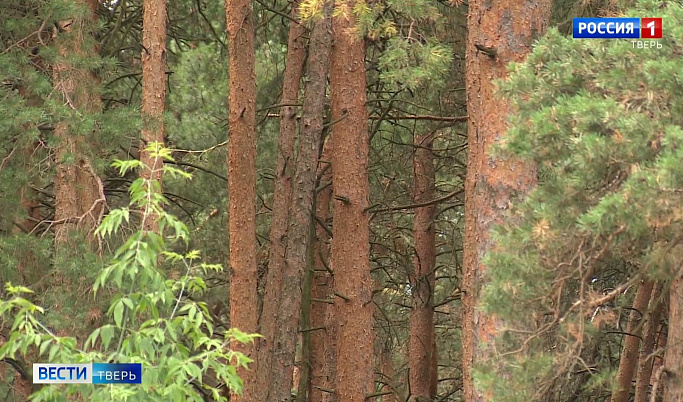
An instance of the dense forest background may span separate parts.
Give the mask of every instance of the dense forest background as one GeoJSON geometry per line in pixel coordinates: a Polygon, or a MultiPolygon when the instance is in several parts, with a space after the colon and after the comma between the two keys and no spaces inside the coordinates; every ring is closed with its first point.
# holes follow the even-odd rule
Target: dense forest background
{"type": "Polygon", "coordinates": [[[224,0],[0,0],[0,283],[0,401],[77,400],[311,402],[542,401],[683,402],[683,27],[683,2],[661,0],[224,0]],[[33,385],[31,363],[143,362],[141,386],[33,385]],[[663,17],[661,47],[643,48],[627,40],[571,40],[572,17],[663,17]]]}

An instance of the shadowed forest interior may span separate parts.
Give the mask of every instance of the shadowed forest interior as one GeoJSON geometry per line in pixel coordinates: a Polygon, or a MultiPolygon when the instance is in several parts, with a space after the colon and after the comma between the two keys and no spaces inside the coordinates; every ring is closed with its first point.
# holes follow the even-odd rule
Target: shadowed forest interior
{"type": "Polygon", "coordinates": [[[0,375],[0,401],[463,402],[683,402],[683,0],[0,0],[0,375]],[[34,365],[40,364],[141,363],[143,372],[136,384],[40,383],[34,365]],[[656,19],[634,39],[576,39],[576,18],[656,19]]]}

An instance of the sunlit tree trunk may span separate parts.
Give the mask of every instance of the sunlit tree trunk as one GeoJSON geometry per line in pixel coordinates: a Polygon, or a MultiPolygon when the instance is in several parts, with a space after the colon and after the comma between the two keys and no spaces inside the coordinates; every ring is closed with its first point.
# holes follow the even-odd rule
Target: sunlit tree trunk
{"type": "MultiPolygon", "coordinates": [[[[230,299],[230,325],[246,333],[256,333],[258,318],[256,242],[256,162],[255,102],[256,96],[254,35],[252,4],[250,0],[225,0],[228,37],[229,69],[229,134],[228,167],[229,203],[230,299]]],[[[259,366],[252,364],[249,370],[238,368],[237,373],[244,382],[243,395],[231,394],[231,402],[242,401],[262,402],[257,399],[255,376],[259,366]]],[[[250,358],[255,359],[254,345],[234,342],[231,346],[232,350],[240,351],[250,358]]]]}
{"type": "Polygon", "coordinates": [[[483,256],[492,246],[490,231],[494,224],[504,218],[511,203],[516,197],[522,197],[537,184],[537,172],[535,166],[514,160],[493,159],[490,148],[504,138],[507,128],[506,118],[508,113],[508,104],[494,95],[494,80],[506,77],[506,65],[512,61],[522,61],[530,50],[534,39],[545,31],[549,20],[551,2],[547,0],[528,1],[510,0],[491,1],[483,0],[471,0],[469,4],[467,49],[466,54],[466,77],[469,123],[468,143],[469,153],[466,184],[464,257],[463,278],[463,327],[462,332],[464,401],[473,402],[490,400],[480,389],[476,389],[472,374],[474,364],[492,363],[493,350],[491,346],[500,324],[496,317],[484,315],[478,308],[481,290],[486,284],[488,275],[486,268],[481,262],[483,256]]]}
{"type": "Polygon", "coordinates": [[[274,347],[274,357],[271,367],[271,376],[267,401],[284,402],[289,400],[293,383],[292,374],[299,330],[299,323],[303,282],[307,264],[307,250],[312,238],[311,225],[315,212],[313,208],[318,160],[321,145],[331,38],[330,31],[330,10],[329,3],[325,2],[325,17],[315,20],[310,37],[309,51],[306,69],[306,83],[299,139],[297,143],[297,153],[289,214],[285,261],[282,277],[281,301],[277,315],[277,328],[274,347]]]}
{"type": "MultiPolygon", "coordinates": [[[[165,107],[166,85],[166,0],[143,0],[143,23],[141,60],[142,64],[142,143],[140,155],[140,161],[147,166],[142,170],[141,177],[161,184],[162,180],[163,159],[159,158],[144,150],[149,145],[153,143],[164,143],[164,128],[163,115],[165,107]]],[[[145,230],[158,232],[158,218],[154,215],[145,217],[143,224],[145,230]]]]}
{"type": "MultiPolygon", "coordinates": [[[[275,335],[277,327],[277,313],[281,302],[282,280],[285,258],[286,237],[294,162],[294,146],[297,128],[297,116],[300,86],[305,60],[305,40],[306,28],[301,24],[290,21],[288,44],[283,82],[282,101],[283,106],[280,110],[280,120],[276,174],[274,184],[269,257],[262,311],[260,317],[259,325],[262,338],[258,340],[258,361],[261,367],[271,367],[274,349],[275,335]]],[[[271,370],[264,369],[257,372],[257,389],[259,400],[265,400],[269,389],[271,370]]],[[[295,21],[298,16],[298,2],[293,2],[291,15],[295,21]]]]}
{"type": "MultiPolygon", "coordinates": [[[[410,315],[410,338],[409,342],[410,388],[412,395],[425,398],[435,398],[432,392],[433,374],[434,347],[433,296],[434,296],[436,252],[435,247],[435,222],[436,204],[416,208],[413,225],[413,232],[415,248],[415,253],[411,283],[411,291],[413,303],[410,315]]],[[[431,134],[415,136],[413,157],[414,191],[413,196],[415,203],[423,203],[434,199],[435,174],[434,169],[432,147],[433,138],[431,134]]]]}
{"type": "Polygon", "coordinates": [[[339,401],[363,401],[373,389],[373,346],[374,336],[373,322],[372,283],[369,264],[369,217],[366,211],[369,203],[368,162],[369,145],[366,100],[365,42],[357,33],[353,9],[355,1],[337,3],[338,13],[333,19],[333,47],[330,72],[333,155],[332,164],[334,168],[333,183],[334,198],[333,213],[333,235],[331,268],[335,276],[335,311],[338,322],[336,391],[339,401]]]}

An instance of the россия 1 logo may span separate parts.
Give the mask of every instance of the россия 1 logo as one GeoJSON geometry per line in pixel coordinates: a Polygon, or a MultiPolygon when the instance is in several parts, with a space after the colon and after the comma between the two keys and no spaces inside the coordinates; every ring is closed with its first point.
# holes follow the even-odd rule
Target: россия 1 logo
{"type": "Polygon", "coordinates": [[[662,18],[573,18],[573,38],[578,39],[600,38],[605,39],[661,39],[663,34],[662,31],[662,18]]]}

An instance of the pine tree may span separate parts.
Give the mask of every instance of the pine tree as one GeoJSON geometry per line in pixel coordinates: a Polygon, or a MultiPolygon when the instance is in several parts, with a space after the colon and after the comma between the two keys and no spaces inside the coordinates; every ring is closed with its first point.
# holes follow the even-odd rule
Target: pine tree
{"type": "Polygon", "coordinates": [[[314,21],[310,34],[309,53],[306,64],[306,83],[300,131],[297,143],[297,149],[287,232],[286,255],[282,276],[281,300],[277,315],[277,332],[275,342],[277,348],[271,370],[271,378],[270,391],[267,399],[274,401],[288,401],[293,384],[292,376],[299,330],[299,316],[301,309],[302,292],[304,285],[304,279],[308,272],[308,252],[312,239],[311,227],[315,213],[314,204],[318,159],[322,141],[324,112],[331,42],[330,23],[331,3],[325,1],[323,15],[314,21]]]}
{"type": "MultiPolygon", "coordinates": [[[[162,176],[163,160],[154,157],[148,152],[144,151],[148,144],[157,143],[163,145],[165,139],[163,115],[165,110],[166,90],[166,23],[167,19],[166,0],[143,0],[143,11],[142,50],[141,54],[142,66],[142,105],[141,109],[143,126],[142,131],[142,146],[140,150],[140,161],[149,168],[141,173],[143,177],[162,185],[162,176]]],[[[157,218],[153,215],[143,223],[146,230],[158,232],[157,218]]]]}
{"type": "MultiPolygon", "coordinates": [[[[635,285],[644,280],[658,281],[659,294],[652,296],[647,311],[639,311],[647,328],[659,327],[659,320],[651,321],[661,298],[669,294],[668,336],[663,368],[655,392],[661,392],[663,400],[678,400],[683,389],[676,379],[681,370],[680,328],[680,268],[683,254],[679,244],[681,229],[681,146],[683,139],[680,92],[675,83],[680,73],[683,8],[680,2],[661,3],[644,0],[626,16],[662,15],[664,23],[662,49],[646,53],[629,42],[608,40],[574,41],[553,30],[537,44],[525,62],[510,66],[510,79],[500,83],[500,93],[511,105],[510,129],[498,156],[519,158],[541,166],[541,183],[524,201],[512,204],[511,218],[495,230],[495,248],[483,259],[492,280],[483,295],[483,312],[498,317],[504,330],[496,341],[500,366],[481,367],[479,383],[500,401],[589,399],[613,390],[615,368],[604,357],[615,340],[609,333],[618,329],[620,306],[643,305],[640,301],[633,302],[635,285]],[[578,367],[591,367],[588,373],[577,375],[578,367]]],[[[639,378],[640,388],[651,379],[639,378]]]]}
{"type": "Polygon", "coordinates": [[[434,199],[435,172],[434,172],[432,147],[433,141],[433,133],[415,136],[414,143],[415,148],[413,158],[414,200],[416,204],[427,203],[427,205],[416,208],[413,224],[413,233],[415,245],[415,252],[413,274],[411,280],[411,293],[413,300],[413,304],[410,315],[410,386],[411,394],[421,398],[434,399],[436,390],[432,385],[436,383],[436,373],[432,368],[437,357],[434,350],[434,294],[436,259],[435,236],[435,225],[436,203],[431,203],[434,199]]]}
{"type": "MultiPolygon", "coordinates": [[[[256,190],[256,97],[253,8],[250,0],[226,0],[225,7],[227,22],[229,65],[229,139],[228,159],[229,203],[230,289],[230,325],[250,333],[256,332],[258,323],[256,237],[256,212],[255,208],[256,190]]],[[[243,395],[231,394],[231,401],[257,401],[255,374],[256,366],[249,370],[238,368],[238,374],[244,381],[243,395]]],[[[234,344],[234,348],[255,359],[253,344],[242,345],[234,344]]]]}
{"type": "Polygon", "coordinates": [[[344,1],[336,4],[337,11],[332,23],[333,41],[330,69],[330,82],[333,153],[332,164],[334,168],[333,183],[333,232],[331,268],[335,276],[335,314],[338,324],[336,386],[335,391],[339,401],[362,401],[373,391],[373,353],[374,349],[372,287],[369,262],[369,218],[367,211],[369,202],[368,161],[369,146],[366,101],[365,43],[356,30],[356,21],[353,11],[355,1],[344,1]]]}
{"type": "MultiPolygon", "coordinates": [[[[282,298],[282,277],[285,266],[285,253],[294,160],[294,148],[298,124],[297,120],[299,96],[305,60],[306,46],[305,39],[306,27],[298,21],[298,2],[293,2],[290,14],[292,20],[289,24],[288,40],[283,81],[278,142],[277,151],[276,175],[273,188],[273,202],[269,236],[270,242],[268,266],[261,312],[259,318],[259,329],[262,336],[258,341],[258,362],[264,367],[271,368],[275,344],[279,308],[282,298]]],[[[271,369],[262,369],[257,374],[259,400],[266,400],[271,381],[271,369]]]]}
{"type": "Polygon", "coordinates": [[[487,362],[493,358],[491,343],[501,325],[495,316],[482,314],[478,307],[481,289],[488,281],[489,269],[482,262],[483,255],[492,248],[490,233],[493,224],[501,220],[511,204],[531,190],[536,184],[536,167],[532,164],[512,159],[492,158],[491,147],[498,142],[504,141],[508,111],[508,103],[495,97],[492,78],[505,78],[507,63],[524,59],[537,35],[542,34],[547,26],[550,15],[550,1],[544,1],[520,4],[516,1],[497,1],[492,5],[484,1],[473,1],[469,4],[467,52],[467,88],[469,124],[469,132],[465,215],[465,229],[463,267],[463,318],[463,374],[464,398],[473,402],[490,400],[475,383],[471,372],[475,362],[487,362]]]}
{"type": "Polygon", "coordinates": [[[313,280],[311,292],[310,323],[311,332],[310,343],[310,375],[308,393],[309,401],[333,402],[335,394],[327,391],[335,389],[337,323],[333,306],[328,303],[334,296],[334,276],[329,268],[330,256],[331,231],[329,227],[330,208],[332,200],[332,182],[333,168],[330,162],[332,151],[332,140],[328,137],[323,147],[318,170],[319,186],[316,201],[316,234],[314,246],[314,265],[313,280]]]}
{"type": "Polygon", "coordinates": [[[102,183],[95,169],[96,148],[91,145],[97,144],[102,109],[99,82],[89,66],[96,63],[98,59],[91,32],[97,19],[95,13],[97,1],[78,1],[71,17],[58,22],[60,28],[54,43],[58,55],[52,66],[53,85],[59,97],[62,115],[58,117],[54,127],[54,136],[59,143],[56,150],[56,172],[54,180],[54,214],[55,222],[54,247],[55,270],[53,278],[62,280],[60,286],[50,286],[46,294],[52,305],[58,309],[66,309],[80,319],[70,320],[60,314],[55,314],[53,324],[59,335],[75,335],[79,343],[84,342],[88,331],[86,316],[87,310],[84,304],[79,303],[81,282],[90,276],[89,270],[94,264],[89,260],[92,252],[98,251],[98,243],[94,232],[103,215],[106,201],[102,183]]]}

